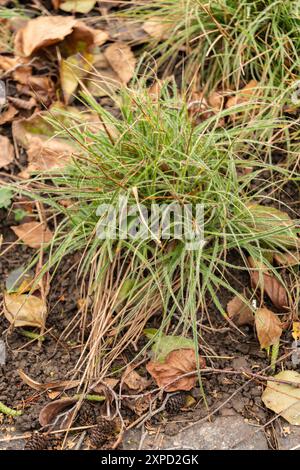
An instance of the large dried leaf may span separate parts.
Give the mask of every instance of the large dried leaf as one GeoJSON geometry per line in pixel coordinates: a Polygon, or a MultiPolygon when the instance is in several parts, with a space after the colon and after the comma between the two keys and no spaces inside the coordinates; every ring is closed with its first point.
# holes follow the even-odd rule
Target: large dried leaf
{"type": "Polygon", "coordinates": [[[7,136],[0,136],[0,168],[4,167],[8,165],[13,162],[14,158],[14,148],[7,136]]]}
{"type": "Polygon", "coordinates": [[[39,327],[43,327],[44,325],[47,312],[47,307],[44,301],[40,298],[33,295],[21,294],[4,294],[4,313],[6,317],[11,324],[16,327],[28,326],[39,327]]]}
{"type": "Polygon", "coordinates": [[[252,269],[250,271],[251,282],[254,288],[259,288],[261,291],[266,293],[271,300],[274,305],[278,308],[283,308],[288,306],[288,298],[286,290],[284,286],[280,283],[278,279],[273,276],[268,270],[266,266],[259,264],[251,257],[249,257],[248,260],[249,265],[252,269]]]}
{"type": "Polygon", "coordinates": [[[107,47],[104,53],[107,60],[114,71],[116,72],[123,83],[126,84],[130,81],[133,76],[135,71],[136,61],[135,57],[130,48],[127,44],[121,42],[117,42],[107,47]]]}
{"type": "Polygon", "coordinates": [[[258,308],[255,313],[255,323],[257,334],[261,348],[264,349],[278,343],[282,333],[281,323],[277,315],[268,309],[266,308],[258,308]]]}
{"type": "Polygon", "coordinates": [[[195,371],[197,367],[195,349],[180,349],[172,351],[168,354],[163,363],[156,361],[150,361],[146,366],[147,370],[155,380],[158,386],[169,392],[181,390],[186,391],[191,390],[196,384],[196,373],[185,377],[180,377],[184,374],[195,371]]]}
{"type": "Polygon", "coordinates": [[[19,369],[18,368],[18,372],[20,377],[23,381],[25,383],[32,388],[38,391],[43,391],[54,390],[59,391],[68,390],[76,387],[80,384],[79,380],[57,381],[42,383],[36,381],[29,377],[23,370],[19,369]]]}
{"type": "MultiPolygon", "coordinates": [[[[265,406],[281,416],[289,422],[290,424],[300,426],[300,388],[287,384],[272,381],[268,381],[267,386],[262,395],[262,400],[265,406]]],[[[283,381],[293,382],[300,385],[300,374],[295,371],[283,371],[274,376],[274,378],[283,381]]]]}
{"type": "Polygon", "coordinates": [[[50,242],[53,236],[52,232],[43,223],[37,222],[29,222],[16,226],[11,226],[11,228],[18,237],[28,246],[32,248],[40,248],[41,246],[50,242]]]}
{"type": "Polygon", "coordinates": [[[69,17],[57,16],[41,16],[39,17],[28,21],[24,28],[20,29],[17,33],[15,39],[15,51],[16,55],[28,57],[29,56],[38,50],[57,43],[61,41],[72,32],[77,23],[76,19],[70,16],[69,17]]]}
{"type": "MultiPolygon", "coordinates": [[[[47,426],[53,423],[60,413],[64,412],[68,408],[76,403],[76,398],[62,398],[64,399],[57,400],[50,403],[43,407],[39,415],[39,421],[41,426],[47,426]]],[[[71,423],[72,419],[73,412],[65,416],[66,419],[63,422],[65,426],[69,425],[71,423]]]]}
{"type": "Polygon", "coordinates": [[[227,312],[229,317],[237,326],[248,325],[254,325],[254,316],[252,311],[250,307],[239,297],[235,296],[228,302],[227,307],[227,312]]]}
{"type": "Polygon", "coordinates": [[[141,391],[145,389],[149,384],[149,381],[145,378],[143,377],[135,371],[132,365],[128,365],[125,371],[123,376],[123,380],[127,387],[133,390],[137,391],[141,391]]]}

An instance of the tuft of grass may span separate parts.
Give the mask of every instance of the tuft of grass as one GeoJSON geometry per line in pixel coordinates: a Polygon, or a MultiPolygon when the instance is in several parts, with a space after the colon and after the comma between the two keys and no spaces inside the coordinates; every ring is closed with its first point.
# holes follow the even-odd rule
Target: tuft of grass
{"type": "MultiPolygon", "coordinates": [[[[103,377],[116,357],[130,344],[134,345],[138,341],[149,318],[155,314],[160,315],[161,331],[167,334],[176,319],[175,333],[192,334],[196,345],[201,335],[200,311],[204,319],[209,313],[208,303],[212,301],[223,316],[228,318],[219,297],[219,290],[225,288],[233,294],[238,294],[226,277],[226,270],[234,267],[227,260],[228,253],[236,251],[243,262],[234,269],[247,270],[246,257],[251,256],[268,266],[275,276],[283,282],[278,271],[270,262],[270,253],[280,250],[287,251],[299,248],[298,228],[292,219],[286,219],[286,215],[268,208],[265,204],[278,205],[273,193],[282,182],[299,178],[294,166],[282,165],[273,166],[269,161],[269,152],[276,148],[270,139],[262,140],[263,130],[268,135],[278,129],[284,141],[289,124],[282,120],[270,120],[254,119],[247,124],[241,123],[227,129],[219,127],[220,119],[229,118],[231,110],[227,110],[197,125],[191,120],[187,104],[178,96],[175,85],[170,90],[168,86],[162,87],[161,100],[154,100],[146,90],[124,90],[119,100],[121,119],[115,117],[102,107],[89,94],[84,97],[85,102],[98,116],[102,126],[98,127],[77,123],[61,130],[78,146],[78,154],[63,172],[37,176],[31,181],[32,190],[28,191],[28,181],[19,184],[18,190],[46,203],[48,215],[57,219],[55,236],[49,248],[49,256],[44,268],[44,272],[55,268],[65,257],[77,252],[83,253],[78,266],[78,274],[85,282],[85,295],[93,299],[90,337],[84,346],[77,370],[85,370],[84,378],[103,377]],[[174,202],[180,205],[189,204],[194,218],[197,204],[203,205],[203,227],[205,244],[192,250],[187,249],[186,240],[157,237],[147,230],[148,238],[102,239],[97,236],[98,225],[110,226],[107,217],[111,208],[118,214],[119,196],[127,198],[129,206],[136,209],[126,221],[133,224],[137,216],[143,223],[142,208],[151,211],[153,202],[170,206],[174,202]],[[244,171],[251,166],[252,172],[244,171]]],[[[87,305],[82,307],[81,320],[75,317],[70,329],[80,322],[83,327],[88,323],[87,305]]]]}
{"type": "Polygon", "coordinates": [[[236,89],[252,79],[259,81],[270,89],[270,93],[274,95],[274,89],[288,87],[300,76],[299,48],[300,44],[300,8],[298,2],[291,0],[242,0],[238,2],[234,0],[156,0],[149,2],[130,2],[127,9],[121,12],[121,15],[140,23],[149,22],[163,26],[161,33],[149,38],[148,50],[159,66],[165,66],[168,73],[172,67],[184,64],[187,80],[199,74],[202,85],[211,88],[221,87],[225,88],[232,87],[236,89]]]}

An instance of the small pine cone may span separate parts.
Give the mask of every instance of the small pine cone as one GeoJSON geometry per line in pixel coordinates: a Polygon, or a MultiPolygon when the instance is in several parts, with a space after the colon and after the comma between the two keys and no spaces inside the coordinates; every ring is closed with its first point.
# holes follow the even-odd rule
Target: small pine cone
{"type": "Polygon", "coordinates": [[[93,428],[89,431],[89,437],[92,447],[99,449],[105,444],[110,441],[115,432],[115,426],[113,422],[106,420],[102,418],[97,420],[98,424],[93,428]]]}
{"type": "Polygon", "coordinates": [[[166,404],[165,409],[168,413],[173,414],[175,414],[179,412],[181,408],[185,405],[186,400],[186,396],[185,393],[179,393],[171,396],[168,400],[166,404]]]}
{"type": "Polygon", "coordinates": [[[36,432],[29,438],[25,445],[24,450],[33,450],[37,451],[42,450],[47,450],[49,445],[49,439],[47,435],[42,433],[36,432]]]}
{"type": "Polygon", "coordinates": [[[81,426],[87,426],[96,424],[96,417],[95,406],[94,406],[90,403],[86,401],[84,401],[77,415],[76,420],[76,425],[81,426]]]}

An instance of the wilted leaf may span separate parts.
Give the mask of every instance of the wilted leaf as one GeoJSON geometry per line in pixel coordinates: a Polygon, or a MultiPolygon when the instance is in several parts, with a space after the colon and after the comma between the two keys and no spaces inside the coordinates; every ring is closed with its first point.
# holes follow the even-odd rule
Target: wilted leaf
{"type": "Polygon", "coordinates": [[[273,312],[266,308],[258,308],[255,313],[255,323],[257,334],[261,348],[264,349],[278,343],[282,333],[281,323],[277,315],[273,313],[273,312]]]}
{"type": "Polygon", "coordinates": [[[55,390],[59,391],[68,390],[76,387],[80,384],[80,380],[58,381],[43,383],[38,382],[30,378],[23,370],[19,369],[18,368],[18,372],[20,377],[23,381],[25,383],[32,388],[39,391],[55,390]]]}
{"type": "Polygon", "coordinates": [[[52,232],[43,223],[37,222],[29,222],[16,226],[12,226],[10,227],[19,238],[28,246],[32,248],[40,248],[41,246],[50,242],[53,236],[52,232]]]}
{"type": "Polygon", "coordinates": [[[143,377],[134,370],[132,365],[128,365],[125,371],[123,376],[123,380],[127,387],[133,390],[140,391],[144,390],[149,384],[149,381],[145,378],[143,377]]]}
{"type": "Polygon", "coordinates": [[[300,337],[300,322],[293,322],[293,326],[292,337],[293,337],[295,341],[299,341],[300,337]]]}
{"type": "MultiPolygon", "coordinates": [[[[60,413],[61,413],[72,405],[76,403],[76,398],[63,398],[52,402],[43,407],[39,415],[39,421],[41,426],[47,426],[53,423],[60,413]]],[[[66,415],[63,425],[67,426],[71,423],[73,416],[73,412],[66,415]]]]}
{"type": "Polygon", "coordinates": [[[8,165],[13,162],[14,158],[14,148],[7,136],[0,136],[0,168],[4,167],[8,165]]]}
{"type": "Polygon", "coordinates": [[[251,256],[248,259],[249,266],[255,269],[251,269],[250,274],[251,282],[254,288],[259,288],[261,291],[266,293],[269,297],[274,305],[279,308],[288,307],[288,299],[286,290],[284,286],[269,272],[267,267],[263,265],[259,265],[251,256]]]}
{"type": "Polygon", "coordinates": [[[250,307],[239,297],[235,296],[228,302],[227,307],[227,312],[229,317],[237,326],[248,325],[254,325],[254,316],[252,311],[250,307]]]}
{"type": "MultiPolygon", "coordinates": [[[[262,395],[262,400],[265,406],[281,416],[291,424],[299,426],[300,424],[300,388],[298,388],[288,384],[279,383],[271,381],[267,381],[267,386],[262,395]]],[[[276,379],[284,381],[288,381],[300,384],[300,373],[293,371],[282,371],[273,377],[276,379]]]]}
{"type": "Polygon", "coordinates": [[[135,57],[130,48],[127,44],[121,42],[117,42],[107,47],[104,53],[105,57],[114,71],[117,73],[123,83],[126,84],[130,81],[133,76],[135,71],[136,61],[135,57]]]}
{"type": "Polygon", "coordinates": [[[40,328],[44,326],[46,316],[47,312],[47,308],[45,302],[40,298],[33,295],[21,294],[9,294],[5,293],[4,296],[4,313],[6,317],[11,324],[16,327],[27,326],[39,327],[40,328]]]}
{"type": "Polygon", "coordinates": [[[63,0],[59,2],[59,8],[64,11],[66,12],[75,13],[75,12],[80,13],[87,13],[91,11],[95,5],[96,4],[96,0],[69,0],[63,1],[63,0]]]}
{"type": "Polygon", "coordinates": [[[197,367],[195,349],[178,349],[172,351],[165,357],[164,362],[150,361],[146,366],[147,370],[155,380],[158,386],[169,392],[181,390],[189,391],[195,386],[196,382],[196,371],[197,367]],[[195,372],[194,374],[184,377],[181,376],[190,372],[195,372]]]}
{"type": "Polygon", "coordinates": [[[237,92],[235,96],[228,99],[226,104],[226,108],[230,108],[237,105],[248,102],[254,97],[258,94],[258,87],[259,83],[255,80],[251,80],[246,86],[237,92]]]}
{"type": "Polygon", "coordinates": [[[284,253],[279,253],[279,252],[274,254],[274,259],[279,265],[288,266],[294,266],[300,264],[300,254],[297,250],[292,252],[284,253]]]}
{"type": "Polygon", "coordinates": [[[77,23],[76,19],[70,16],[69,17],[57,16],[40,16],[27,22],[25,26],[17,32],[15,39],[15,51],[16,55],[28,57],[39,49],[55,44],[61,41],[72,32],[77,23]]]}

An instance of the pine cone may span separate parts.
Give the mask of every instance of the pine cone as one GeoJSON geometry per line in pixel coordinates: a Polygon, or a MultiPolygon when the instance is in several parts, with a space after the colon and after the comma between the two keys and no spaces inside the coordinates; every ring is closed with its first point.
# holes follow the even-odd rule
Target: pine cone
{"type": "Polygon", "coordinates": [[[49,437],[45,434],[41,434],[43,433],[36,432],[29,438],[25,445],[24,450],[36,450],[34,451],[43,450],[47,450],[49,445],[49,437]]]}
{"type": "Polygon", "coordinates": [[[98,425],[93,428],[89,431],[89,437],[92,447],[99,449],[105,444],[110,441],[112,436],[115,432],[115,426],[113,422],[112,421],[108,421],[102,418],[98,420],[98,425]]]}
{"type": "Polygon", "coordinates": [[[76,425],[81,426],[87,426],[96,424],[96,415],[95,406],[94,406],[90,403],[86,401],[84,401],[77,415],[76,420],[76,425]]]}
{"type": "Polygon", "coordinates": [[[185,393],[179,393],[171,396],[168,400],[165,407],[166,411],[171,414],[175,414],[179,412],[181,408],[185,405],[186,400],[186,396],[185,393]]]}

